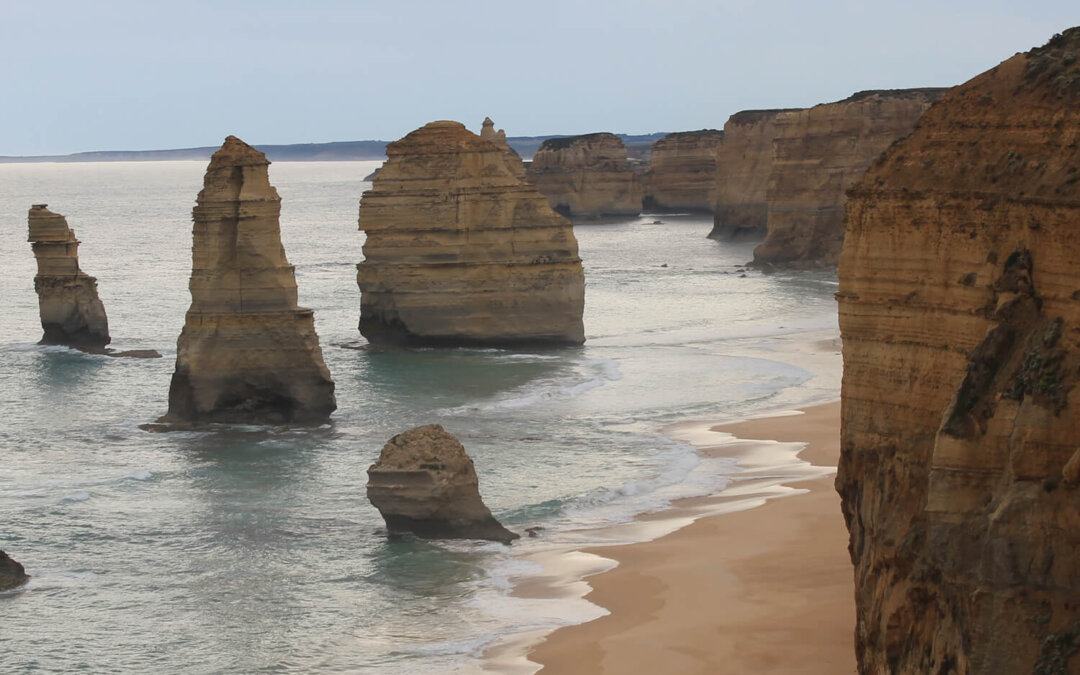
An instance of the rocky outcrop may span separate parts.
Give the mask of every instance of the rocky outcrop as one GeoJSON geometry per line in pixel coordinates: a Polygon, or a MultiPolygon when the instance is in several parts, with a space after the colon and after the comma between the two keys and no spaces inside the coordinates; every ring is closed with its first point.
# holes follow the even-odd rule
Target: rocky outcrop
{"type": "Polygon", "coordinates": [[[477,477],[473,463],[458,440],[439,425],[425,425],[396,435],[383,447],[378,461],[368,469],[367,497],[382,515],[391,536],[407,533],[426,539],[482,539],[509,543],[520,536],[504,528],[493,516],[480,497],[477,477]]]}
{"type": "Polygon", "coordinates": [[[717,170],[716,155],[724,132],[712,129],[698,131],[671,133],[653,144],[650,165],[643,179],[643,206],[646,211],[671,211],[712,212],[715,205],[716,175],[717,170]]]}
{"type": "Polygon", "coordinates": [[[611,216],[634,216],[641,212],[642,193],[639,177],[628,162],[626,149],[619,137],[609,133],[594,133],[586,135],[548,139],[542,143],[528,168],[528,176],[557,212],[571,218],[589,218],[611,216]]]}
{"type": "Polygon", "coordinates": [[[78,257],[79,241],[68,225],[64,216],[50,211],[45,203],[31,206],[28,217],[29,237],[37,264],[37,272],[34,282],[39,301],[40,318],[44,332],[40,344],[61,345],[84,349],[101,349],[111,341],[104,307],[98,295],[96,278],[87,275],[79,268],[78,257]]]}
{"type": "Polygon", "coordinates": [[[496,145],[503,154],[508,168],[519,178],[524,179],[526,175],[526,170],[523,161],[516,151],[508,144],[505,132],[501,129],[495,130],[493,121],[487,116],[482,123],[480,137],[496,145]]]}
{"type": "Polygon", "coordinates": [[[22,585],[28,581],[29,577],[25,572],[24,566],[9,557],[4,551],[0,550],[0,592],[7,591],[22,585]]]}
{"type": "Polygon", "coordinates": [[[298,307],[294,268],[288,263],[281,242],[279,225],[280,199],[268,179],[268,164],[265,155],[231,135],[212,157],[193,214],[193,268],[190,284],[192,300],[177,347],[177,361],[169,392],[169,412],[161,421],[170,423],[211,422],[236,423],[322,423],[335,408],[334,385],[323,361],[311,310],[298,307]]]}
{"type": "Polygon", "coordinates": [[[816,264],[835,265],[843,243],[843,217],[847,191],[879,155],[894,142],[910,133],[916,122],[930,105],[944,94],[945,89],[909,89],[859,92],[842,101],[814,106],[806,110],[783,112],[776,116],[773,163],[766,196],[768,206],[766,239],[754,251],[754,262],[758,264],[812,265],[816,264]]]}
{"type": "Polygon", "coordinates": [[[366,232],[363,262],[358,265],[358,282],[361,292],[360,332],[372,343],[447,345],[579,344],[583,342],[584,277],[571,222],[553,212],[537,188],[518,177],[499,146],[468,131],[460,122],[440,121],[429,124],[388,145],[388,161],[360,202],[359,227],[366,232]]]}
{"type": "Polygon", "coordinates": [[[776,117],[783,113],[796,112],[801,109],[744,110],[732,115],[724,125],[723,138],[716,150],[714,226],[708,237],[723,241],[763,239],[767,230],[768,207],[766,195],[773,166],[773,142],[777,133],[776,117]]]}
{"type": "Polygon", "coordinates": [[[848,527],[856,580],[858,661],[862,673],[1059,674],[1080,672],[1080,455],[1077,439],[1080,426],[1080,230],[1080,29],[1073,28],[1041,48],[1014,57],[948,93],[924,115],[914,132],[877,161],[850,193],[838,296],[844,356],[842,453],[837,482],[848,527]]]}

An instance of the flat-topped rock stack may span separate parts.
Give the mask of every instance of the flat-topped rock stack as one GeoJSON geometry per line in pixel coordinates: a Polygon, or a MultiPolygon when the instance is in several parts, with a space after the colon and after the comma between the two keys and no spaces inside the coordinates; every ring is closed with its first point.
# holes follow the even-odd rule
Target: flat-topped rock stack
{"type": "Polygon", "coordinates": [[[169,392],[169,412],[161,421],[174,423],[207,422],[242,423],[321,423],[335,410],[334,384],[324,363],[311,310],[298,307],[294,269],[287,261],[281,242],[279,224],[280,198],[268,179],[268,161],[264,154],[231,135],[212,157],[193,214],[193,268],[190,284],[192,300],[177,347],[177,361],[169,392]]]}
{"type": "Polygon", "coordinates": [[[841,458],[836,482],[850,534],[850,550],[855,567],[857,615],[856,642],[860,672],[904,674],[1078,673],[1080,662],[1080,391],[1080,132],[1080,28],[1072,28],[1040,48],[1013,57],[952,91],[927,111],[912,134],[891,148],[849,193],[846,239],[839,266],[839,316],[844,356],[841,458]]]}
{"type": "Polygon", "coordinates": [[[640,213],[642,200],[641,179],[628,162],[626,148],[620,138],[610,133],[595,133],[585,135],[547,139],[541,145],[528,168],[528,176],[556,211],[570,218],[584,218],[632,216],[640,213]]]}
{"type": "Polygon", "coordinates": [[[441,121],[430,123],[388,146],[388,160],[359,204],[359,228],[366,232],[363,261],[358,266],[357,280],[361,291],[360,332],[375,344],[458,345],[581,344],[583,340],[584,277],[571,222],[554,212],[534,186],[520,178],[499,145],[470,132],[459,122],[441,121]]]}
{"type": "Polygon", "coordinates": [[[98,295],[96,279],[79,269],[78,254],[79,241],[68,225],[64,216],[50,211],[45,203],[31,206],[28,217],[29,237],[37,264],[37,272],[34,282],[39,301],[40,318],[44,332],[40,344],[61,345],[90,350],[102,349],[111,341],[105,309],[98,295]]]}
{"type": "Polygon", "coordinates": [[[649,168],[643,177],[643,206],[646,211],[674,211],[713,212],[716,200],[717,154],[724,132],[713,129],[672,133],[653,144],[649,168]]]}
{"type": "Polygon", "coordinates": [[[804,110],[781,112],[775,118],[772,168],[766,196],[768,206],[766,239],[754,251],[754,263],[793,265],[835,265],[843,243],[844,229],[843,222],[847,191],[868,169],[872,161],[894,142],[910,133],[927,108],[944,94],[945,88],[862,91],[842,101],[818,105],[804,110]]]}

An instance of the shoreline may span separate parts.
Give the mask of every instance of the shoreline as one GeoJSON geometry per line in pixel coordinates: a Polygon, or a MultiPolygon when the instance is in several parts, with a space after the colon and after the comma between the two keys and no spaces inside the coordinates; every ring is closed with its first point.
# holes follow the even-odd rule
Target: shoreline
{"type": "Polygon", "coordinates": [[[582,606],[576,624],[516,635],[488,647],[483,653],[484,671],[518,674],[689,673],[855,673],[852,572],[847,552],[847,533],[832,484],[839,452],[839,401],[726,424],[683,422],[665,428],[667,436],[693,444],[703,457],[736,458],[739,469],[726,488],[712,495],[679,499],[666,509],[605,530],[598,543],[576,550],[553,550],[525,557],[545,570],[543,574],[515,579],[514,596],[525,599],[575,601],[593,609],[591,615],[582,606]]]}

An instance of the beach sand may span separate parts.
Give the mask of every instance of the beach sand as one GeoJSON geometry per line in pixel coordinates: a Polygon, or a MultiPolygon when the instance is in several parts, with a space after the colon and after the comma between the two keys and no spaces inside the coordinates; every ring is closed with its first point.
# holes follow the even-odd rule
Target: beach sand
{"type": "Polygon", "coordinates": [[[618,561],[618,567],[589,577],[587,599],[611,612],[595,621],[557,630],[533,648],[528,659],[543,665],[542,675],[724,674],[729,673],[828,675],[856,673],[853,643],[854,613],[852,568],[847,551],[847,535],[833,481],[839,450],[839,402],[810,408],[799,414],[757,419],[719,427],[689,425],[672,431],[672,435],[692,442],[707,453],[738,457],[746,473],[716,497],[685,500],[654,518],[698,518],[684,528],[646,543],[598,548],[586,552],[618,561]],[[808,444],[795,461],[796,441],[808,444]],[[771,439],[782,443],[756,442],[750,439],[771,439]]]}

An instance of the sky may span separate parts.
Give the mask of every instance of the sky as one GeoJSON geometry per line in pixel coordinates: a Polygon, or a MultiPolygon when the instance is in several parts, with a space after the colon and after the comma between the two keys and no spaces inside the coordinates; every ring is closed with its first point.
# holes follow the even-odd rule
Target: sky
{"type": "Polygon", "coordinates": [[[511,136],[612,132],[633,134],[721,127],[729,115],[743,109],[807,106],[841,99],[858,90],[957,85],[1017,53],[1045,43],[1053,34],[1080,23],[1080,5],[1074,0],[909,0],[902,2],[827,0],[548,0],[529,2],[473,0],[183,0],[0,0],[0,155],[37,155],[99,150],[137,150],[213,146],[232,133],[255,145],[398,138],[432,120],[454,118],[476,131],[486,115],[511,136]]]}

